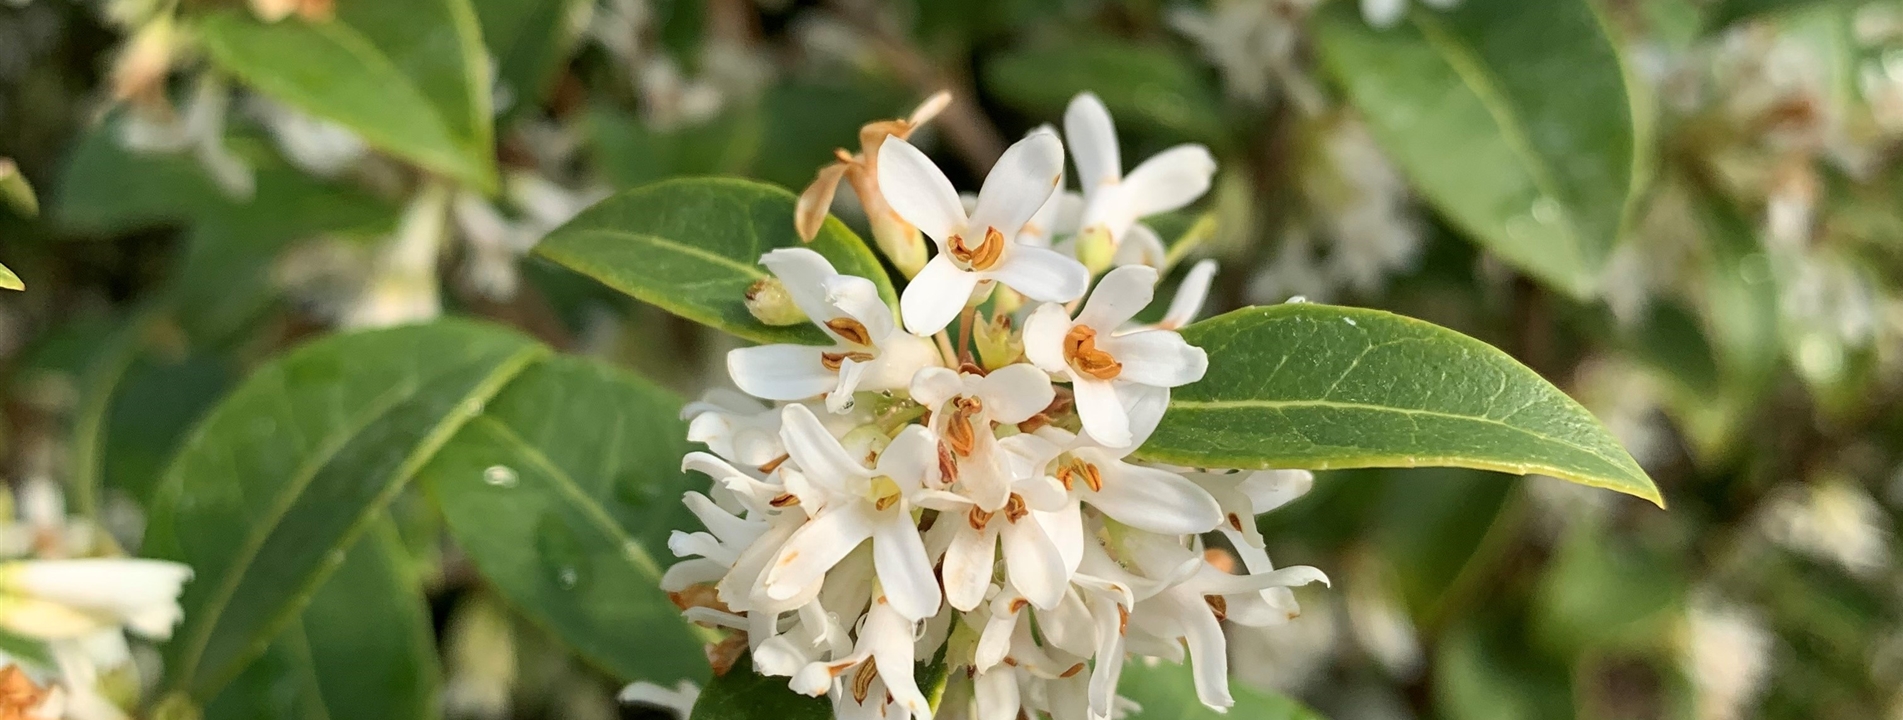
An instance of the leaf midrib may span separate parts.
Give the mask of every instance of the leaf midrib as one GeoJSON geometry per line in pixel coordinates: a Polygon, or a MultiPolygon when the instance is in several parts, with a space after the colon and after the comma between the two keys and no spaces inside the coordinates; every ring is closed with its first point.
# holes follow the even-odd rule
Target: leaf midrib
{"type": "Polygon", "coordinates": [[[1228,401],[1174,400],[1170,404],[1171,409],[1210,410],[1241,409],[1258,409],[1277,410],[1315,407],[1351,410],[1365,410],[1479,423],[1498,426],[1544,441],[1570,448],[1587,454],[1624,471],[1624,463],[1604,455],[1601,451],[1556,437],[1539,433],[1533,430],[1484,416],[1463,415],[1439,411],[1350,402],[1323,400],[1232,400],[1228,401]]]}
{"type": "MultiPolygon", "coordinates": [[[[702,249],[665,236],[602,227],[581,228],[575,231],[577,236],[598,235],[640,243],[644,246],[655,246],[661,249],[696,258],[731,269],[753,279],[767,278],[767,273],[753,265],[746,264],[732,258],[702,249]]],[[[543,253],[553,255],[567,255],[556,246],[552,246],[543,253]]]]}

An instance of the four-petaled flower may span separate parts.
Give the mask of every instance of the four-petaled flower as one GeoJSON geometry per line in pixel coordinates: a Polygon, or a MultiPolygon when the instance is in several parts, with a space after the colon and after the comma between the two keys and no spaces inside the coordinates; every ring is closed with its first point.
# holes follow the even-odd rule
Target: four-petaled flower
{"type": "Polygon", "coordinates": [[[1126,176],[1122,172],[1120,152],[1113,122],[1106,108],[1094,94],[1084,93],[1073,99],[1065,112],[1064,125],[1083,192],[1084,206],[1075,243],[1078,258],[1094,270],[1111,264],[1144,264],[1160,268],[1166,255],[1161,239],[1139,219],[1185,207],[1208,191],[1217,165],[1207,148],[1198,144],[1176,145],[1142,162],[1126,176]]]}

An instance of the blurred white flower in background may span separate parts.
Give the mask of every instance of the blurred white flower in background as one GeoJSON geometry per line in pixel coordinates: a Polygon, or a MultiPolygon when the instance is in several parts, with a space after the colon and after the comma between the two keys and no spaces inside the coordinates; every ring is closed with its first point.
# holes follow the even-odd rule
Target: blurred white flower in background
{"type": "Polygon", "coordinates": [[[1310,114],[1321,111],[1327,101],[1299,57],[1304,32],[1303,21],[1322,0],[1219,0],[1208,10],[1191,7],[1172,8],[1167,17],[1173,27],[1196,42],[1203,54],[1220,70],[1228,95],[1258,105],[1267,104],[1278,90],[1289,95],[1297,107],[1310,114]]]}
{"type": "Polygon", "coordinates": [[[645,681],[638,681],[625,686],[617,695],[617,701],[624,705],[631,705],[668,711],[676,720],[687,720],[702,690],[691,681],[681,680],[672,688],[645,681]]]}
{"type": "MultiPolygon", "coordinates": [[[[1377,28],[1390,28],[1399,24],[1409,10],[1409,0],[1359,0],[1361,13],[1366,22],[1377,28]]],[[[1446,10],[1456,6],[1460,0],[1416,0],[1436,10],[1446,10]]]]}
{"type": "Polygon", "coordinates": [[[1696,592],[1678,639],[1682,665],[1695,689],[1695,717],[1699,720],[1740,720],[1756,716],[1755,707],[1765,689],[1765,682],[1773,666],[1772,654],[1774,637],[1757,611],[1724,600],[1708,591],[1696,592]]]}
{"type": "Polygon", "coordinates": [[[1768,538],[1794,552],[1837,565],[1854,576],[1867,578],[1889,566],[1891,560],[1889,519],[1880,506],[1861,488],[1847,478],[1828,476],[1815,481],[1783,487],[1765,509],[1759,520],[1759,527],[1768,538]]]}

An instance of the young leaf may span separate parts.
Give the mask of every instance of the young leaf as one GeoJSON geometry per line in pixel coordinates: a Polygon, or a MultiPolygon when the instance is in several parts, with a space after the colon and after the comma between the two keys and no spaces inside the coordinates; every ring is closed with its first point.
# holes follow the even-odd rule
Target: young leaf
{"type": "Polygon", "coordinates": [[[1230,679],[1230,690],[1236,704],[1224,714],[1210,709],[1199,702],[1189,666],[1131,658],[1125,663],[1116,694],[1138,703],[1142,710],[1122,716],[1129,720],[1218,720],[1224,718],[1247,718],[1251,720],[1324,720],[1323,716],[1299,702],[1282,695],[1249,687],[1234,679],[1230,679]]]}
{"type": "Polygon", "coordinates": [[[393,720],[424,720],[437,717],[440,673],[428,606],[392,523],[383,518],[346,553],[334,573],[317,589],[295,621],[288,623],[261,657],[249,663],[241,674],[205,706],[205,720],[300,720],[308,718],[375,718],[393,720]]]}
{"type": "Polygon", "coordinates": [[[152,503],[145,552],[191,565],[196,573],[181,599],[187,618],[169,646],[169,684],[204,701],[240,672],[292,620],[369,524],[421,465],[512,378],[548,351],[514,333],[466,322],[446,322],[337,336],[314,342],[258,369],[195,429],[170,466],[152,503]]]}
{"type": "Polygon", "coordinates": [[[0,158],[0,204],[5,204],[13,208],[15,212],[27,217],[37,216],[39,208],[38,201],[33,189],[11,159],[0,158]]]}
{"type": "Polygon", "coordinates": [[[1332,3],[1315,15],[1315,34],[1323,58],[1376,137],[1427,200],[1478,242],[1525,272],[1575,297],[1590,297],[1627,213],[1628,199],[1647,172],[1644,159],[1651,143],[1648,113],[1636,108],[1619,57],[1601,18],[1587,0],[1528,3],[1521,0],[1467,0],[1446,11],[1415,8],[1404,25],[1384,30],[1369,27],[1351,3],[1332,3]]]}
{"type": "Polygon", "coordinates": [[[1160,427],[1138,453],[1146,459],[1184,466],[1228,468],[1332,468],[1450,466],[1550,476],[1630,494],[1664,505],[1656,486],[1588,411],[1506,354],[1479,341],[1435,325],[1379,311],[1299,303],[1239,310],[1185,327],[1183,337],[1209,354],[1209,370],[1202,381],[1177,389],[1160,427]]]}
{"type": "Polygon", "coordinates": [[[896,297],[881,266],[864,242],[835,218],[828,219],[812,243],[802,243],[792,224],[796,197],[782,188],[738,179],[696,178],[666,181],[614,196],[588,209],[541,241],[536,253],[620,291],[697,322],[758,342],[825,343],[825,335],[808,323],[774,328],[758,321],[746,310],[745,294],[754,282],[771,276],[757,263],[762,254],[774,248],[807,247],[827,257],[839,273],[871,278],[889,304],[896,306],[896,297]]]}
{"type": "Polygon", "coordinates": [[[214,62],[264,93],[304,111],[349,127],[371,144],[428,169],[487,191],[496,187],[488,61],[470,0],[394,0],[338,3],[336,19],[324,22],[283,21],[267,24],[234,9],[207,14],[199,30],[214,62]]]}
{"type": "Polygon", "coordinates": [[[0,264],[0,289],[13,290],[19,291],[26,289],[23,281],[10,269],[0,264]]]}
{"type": "Polygon", "coordinates": [[[699,639],[659,586],[671,530],[698,526],[679,499],[683,492],[706,485],[683,476],[677,460],[688,452],[679,399],[627,373],[580,359],[555,357],[524,372],[459,431],[417,477],[441,510],[451,533],[489,583],[517,609],[622,681],[645,680],[667,684],[682,678],[705,681],[708,669],[699,639]]]}

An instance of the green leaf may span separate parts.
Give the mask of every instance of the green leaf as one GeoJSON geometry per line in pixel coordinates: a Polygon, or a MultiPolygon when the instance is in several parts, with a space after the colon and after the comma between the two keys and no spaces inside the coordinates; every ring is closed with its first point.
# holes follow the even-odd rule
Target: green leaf
{"type": "Polygon", "coordinates": [[[1185,327],[1183,337],[1209,354],[1209,369],[1202,381],[1177,389],[1161,425],[1138,454],[1151,460],[1186,466],[1229,468],[1337,468],[1447,466],[1551,476],[1634,495],[1664,506],[1651,480],[1588,411],[1499,349],[1445,328],[1380,311],[1297,303],[1243,309],[1185,327]]]}
{"type": "Polygon", "coordinates": [[[704,688],[690,715],[690,720],[828,720],[834,718],[830,701],[822,697],[810,697],[796,693],[788,688],[788,678],[760,676],[752,671],[752,662],[750,656],[742,656],[727,674],[716,677],[704,688]]]}
{"type": "Polygon", "coordinates": [[[1855,7],[1864,3],[1854,0],[1719,0],[1707,11],[1706,24],[1708,30],[1716,30],[1741,21],[1769,15],[1777,15],[1807,10],[1821,6],[1855,7]]]}
{"type": "Polygon", "coordinates": [[[580,359],[557,357],[525,371],[458,432],[417,477],[441,510],[453,537],[496,591],[523,613],[622,681],[646,680],[668,684],[681,678],[705,681],[708,672],[701,641],[659,586],[670,531],[697,525],[680,500],[683,491],[705,487],[679,471],[679,459],[689,451],[678,398],[625,372],[580,359]]]}
{"type": "Polygon", "coordinates": [[[436,717],[440,676],[429,611],[422,589],[389,520],[381,520],[345,555],[333,574],[313,595],[296,620],[287,624],[265,653],[204,707],[205,720],[301,720],[312,718],[426,719],[436,717]]]}
{"type": "MultiPolygon", "coordinates": [[[[630,189],[674,177],[705,175],[727,175],[744,173],[760,150],[763,130],[760,112],[748,107],[735,108],[701,123],[663,131],[652,129],[635,116],[601,103],[587,113],[587,126],[606,179],[617,188],[630,189]]],[[[808,173],[829,162],[829,157],[814,164],[808,173]]]]}
{"type": "Polygon", "coordinates": [[[897,298],[880,263],[863,241],[835,218],[828,219],[812,243],[801,243],[792,223],[796,196],[775,186],[737,179],[696,178],[666,181],[620,194],[591,207],[541,241],[535,253],[623,292],[686,318],[758,342],[824,343],[824,334],[809,324],[773,328],[759,322],[745,309],[744,294],[755,281],[769,276],[757,261],[769,249],[806,246],[828,258],[838,272],[870,278],[891,306],[897,298]]]}
{"type": "Polygon", "coordinates": [[[1434,706],[1440,716],[1449,720],[1536,720],[1575,716],[1568,668],[1531,652],[1509,618],[1471,619],[1450,629],[1438,647],[1433,665],[1434,706]]]}
{"type": "Polygon", "coordinates": [[[1680,622],[1689,591],[1688,574],[1677,559],[1662,548],[1643,545],[1610,532],[1596,523],[1580,522],[1562,538],[1534,596],[1533,638],[1564,657],[1589,649],[1671,652],[1675,627],[1680,622]]]}
{"type": "MultiPolygon", "coordinates": [[[[97,458],[99,481],[104,488],[124,492],[143,507],[147,505],[167,465],[187,433],[211,408],[238,377],[237,367],[224,357],[206,352],[179,356],[147,349],[128,366],[114,387],[100,429],[103,433],[97,458]]],[[[86,438],[75,438],[76,445],[86,438]]]]}
{"type": "Polygon", "coordinates": [[[0,202],[10,206],[18,213],[27,217],[37,216],[39,209],[38,201],[32,187],[12,159],[0,158],[0,202]]]}
{"type": "Polygon", "coordinates": [[[1160,135],[1170,140],[1189,139],[1224,146],[1230,134],[1221,113],[1221,105],[1204,72],[1181,53],[1163,45],[1097,38],[1055,43],[1002,54],[984,65],[983,74],[989,89],[1008,104],[1034,117],[1060,118],[1071,99],[1080,92],[1091,91],[1100,96],[1121,130],[1160,135]]]}
{"type": "Polygon", "coordinates": [[[120,120],[116,115],[93,127],[76,140],[54,188],[51,216],[60,227],[74,232],[98,235],[111,235],[218,213],[232,205],[196,162],[187,154],[141,154],[125,149],[118,140],[120,120]]]}
{"type": "Polygon", "coordinates": [[[1230,691],[1237,703],[1224,714],[1208,708],[1198,700],[1189,666],[1131,658],[1126,662],[1117,690],[1118,695],[1135,701],[1142,709],[1125,717],[1129,720],[1217,720],[1221,718],[1247,718],[1251,720],[1324,720],[1323,716],[1299,702],[1279,694],[1250,687],[1237,680],[1230,680],[1230,691]]]}
{"type": "Polygon", "coordinates": [[[267,24],[236,10],[210,12],[199,28],[212,60],[264,93],[302,110],[349,127],[373,146],[488,192],[496,187],[488,62],[470,0],[393,0],[386,2],[339,3],[335,20],[321,22],[285,21],[267,24]]]}
{"type": "Polygon", "coordinates": [[[10,269],[0,264],[0,289],[13,290],[20,291],[26,289],[23,281],[10,269]]]}
{"type": "Polygon", "coordinates": [[[499,106],[507,97],[506,114],[515,116],[538,107],[545,98],[558,71],[567,59],[576,39],[574,18],[578,11],[587,12],[589,3],[582,0],[472,0],[473,9],[478,16],[489,55],[495,58],[499,106]]]}
{"type": "Polygon", "coordinates": [[[1315,14],[1315,34],[1323,59],[1382,146],[1411,179],[1415,188],[1457,227],[1519,269],[1577,298],[1590,297],[1627,215],[1628,202],[1649,171],[1650,116],[1633,93],[1605,24],[1588,0],[1527,3],[1520,0],[1470,0],[1445,11],[1413,11],[1404,25],[1382,31],[1368,26],[1351,3],[1334,3],[1315,14]]]}
{"type": "Polygon", "coordinates": [[[181,599],[187,618],[170,645],[167,667],[170,685],[203,700],[215,695],[276,637],[343,558],[344,553],[419,467],[513,377],[548,351],[514,333],[468,322],[445,322],[329,337],[309,344],[258,369],[194,430],[165,474],[154,500],[144,547],[148,554],[191,564],[197,574],[181,599]]]}

